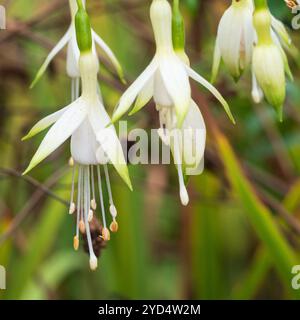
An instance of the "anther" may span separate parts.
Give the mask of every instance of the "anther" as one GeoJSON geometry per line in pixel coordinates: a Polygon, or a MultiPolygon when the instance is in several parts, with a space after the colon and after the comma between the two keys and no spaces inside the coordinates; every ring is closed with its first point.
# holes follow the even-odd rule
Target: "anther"
{"type": "Polygon", "coordinates": [[[94,214],[93,210],[90,209],[88,215],[88,222],[91,222],[93,220],[93,216],[94,214]]]}
{"type": "Polygon", "coordinates": [[[74,236],[73,242],[73,246],[75,251],[78,251],[79,245],[79,240],[78,236],[74,236]]]}
{"type": "Polygon", "coordinates": [[[82,234],[85,234],[86,228],[85,229],[85,224],[83,220],[80,220],[79,225],[79,229],[82,234]]]}
{"type": "Polygon", "coordinates": [[[118,231],[119,227],[119,226],[116,220],[112,220],[114,221],[110,224],[110,228],[111,232],[116,233],[118,231]]]}
{"type": "Polygon", "coordinates": [[[110,239],[110,232],[108,228],[103,228],[102,233],[102,237],[104,241],[109,241],[110,239]]]}

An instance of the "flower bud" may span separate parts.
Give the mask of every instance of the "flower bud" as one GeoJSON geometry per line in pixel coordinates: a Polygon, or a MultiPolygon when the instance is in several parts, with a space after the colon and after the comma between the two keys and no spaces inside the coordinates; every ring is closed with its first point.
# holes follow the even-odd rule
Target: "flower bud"
{"type": "Polygon", "coordinates": [[[258,41],[253,53],[253,72],[268,102],[273,106],[274,106],[278,114],[280,121],[282,121],[282,109],[286,93],[285,66],[286,62],[284,58],[284,54],[278,46],[274,42],[271,35],[271,15],[265,1],[261,1],[257,1],[256,8],[253,18],[254,26],[256,30],[258,41]]]}
{"type": "Polygon", "coordinates": [[[254,73],[259,85],[263,91],[266,98],[269,103],[274,106],[278,113],[280,121],[282,121],[282,108],[285,98],[286,93],[285,72],[283,59],[282,54],[277,46],[274,44],[264,45],[262,44],[255,47],[253,57],[253,69],[254,73]]]}

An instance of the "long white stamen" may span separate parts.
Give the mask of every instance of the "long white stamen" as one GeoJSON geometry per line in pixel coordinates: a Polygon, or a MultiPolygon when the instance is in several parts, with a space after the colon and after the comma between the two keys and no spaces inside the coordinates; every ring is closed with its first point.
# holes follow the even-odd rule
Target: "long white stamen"
{"type": "Polygon", "coordinates": [[[90,206],[91,206],[91,199],[90,184],[90,168],[88,165],[88,174],[89,174],[88,178],[89,176],[88,183],[89,181],[88,186],[88,195],[89,207],[88,218],[88,222],[91,222],[93,219],[93,211],[90,206]]]}
{"type": "Polygon", "coordinates": [[[78,186],[77,203],[77,215],[76,232],[76,236],[79,237],[79,228],[80,216],[82,208],[81,194],[82,192],[82,168],[80,165],[78,175],[78,186]]]}
{"type": "Polygon", "coordinates": [[[76,168],[77,167],[73,166],[72,171],[72,185],[70,201],[69,214],[73,214],[75,212],[76,208],[76,204],[74,202],[74,196],[75,180],[75,176],[76,168]]]}
{"type": "Polygon", "coordinates": [[[91,166],[91,180],[92,190],[92,194],[91,207],[94,211],[95,210],[97,209],[97,205],[96,201],[95,192],[94,175],[94,168],[95,167],[91,166]]]}
{"type": "Polygon", "coordinates": [[[94,252],[92,242],[90,228],[88,220],[88,216],[90,208],[90,204],[89,185],[89,176],[90,176],[89,172],[89,168],[87,165],[84,169],[85,173],[84,178],[84,185],[85,207],[84,214],[86,233],[88,243],[90,258],[90,266],[91,270],[95,270],[97,267],[97,259],[94,252]]]}
{"type": "Polygon", "coordinates": [[[110,180],[109,173],[107,165],[104,165],[104,169],[106,181],[107,187],[109,198],[110,208],[110,212],[114,220],[117,216],[117,211],[115,206],[114,203],[112,193],[110,180]]]}
{"type": "Polygon", "coordinates": [[[84,167],[81,166],[81,186],[80,205],[81,209],[80,212],[80,216],[79,229],[82,234],[86,233],[85,232],[84,214],[84,167]]]}
{"type": "Polygon", "coordinates": [[[174,147],[174,152],[175,162],[177,165],[178,176],[180,189],[180,195],[181,201],[184,206],[187,206],[189,202],[189,196],[185,185],[183,176],[182,163],[180,155],[179,144],[178,130],[176,129],[175,128],[174,147]]]}
{"type": "Polygon", "coordinates": [[[104,203],[103,198],[103,194],[101,178],[100,166],[98,164],[97,169],[98,182],[99,194],[100,202],[102,215],[103,223],[104,228],[106,229],[107,227],[105,213],[104,203]]]}

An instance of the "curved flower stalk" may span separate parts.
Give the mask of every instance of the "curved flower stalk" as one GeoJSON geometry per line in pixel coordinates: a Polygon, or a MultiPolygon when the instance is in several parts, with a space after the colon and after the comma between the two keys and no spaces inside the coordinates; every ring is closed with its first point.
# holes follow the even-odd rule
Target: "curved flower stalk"
{"type": "Polygon", "coordinates": [[[103,224],[102,237],[105,241],[110,240],[110,232],[107,226],[101,179],[101,167],[103,167],[109,198],[110,206],[109,210],[112,217],[112,222],[109,229],[113,232],[118,231],[117,216],[117,211],[113,200],[107,163],[111,162],[121,177],[132,191],[132,188],[122,148],[113,125],[108,126],[111,121],[103,106],[98,86],[97,77],[99,66],[98,59],[92,51],[92,40],[88,33],[90,20],[81,6],[76,15],[76,28],[78,45],[81,53],[79,59],[79,67],[81,78],[82,95],[68,106],[43,119],[37,123],[23,140],[30,138],[52,125],[24,173],[25,175],[71,137],[71,150],[73,170],[71,197],[69,214],[77,213],[76,234],[74,238],[74,247],[77,251],[79,247],[79,232],[86,234],[90,256],[90,266],[93,271],[97,268],[97,258],[94,252],[90,227],[90,223],[93,219],[94,212],[97,208],[95,180],[98,184],[99,198],[103,224]],[[78,177],[77,190],[77,201],[74,197],[76,172],[78,177]]]}
{"type": "MultiPolygon", "coordinates": [[[[47,68],[50,63],[59,52],[67,45],[67,51],[66,68],[68,76],[73,79],[77,79],[77,81],[73,81],[72,86],[72,90],[77,90],[78,86],[80,75],[79,65],[78,64],[79,60],[80,52],[78,48],[76,39],[75,20],[75,16],[77,9],[77,5],[76,0],[69,0],[70,9],[71,13],[71,23],[67,31],[57,44],[51,51],[38,71],[35,78],[29,88],[33,88],[45,72],[47,68]]],[[[115,55],[109,47],[93,29],[92,31],[93,47],[93,51],[96,55],[96,45],[105,53],[116,70],[122,82],[126,83],[121,65],[117,59],[115,55]]],[[[83,0],[83,5],[85,5],[86,0],[83,0]]]]}
{"type": "Polygon", "coordinates": [[[188,113],[191,103],[191,90],[189,80],[190,77],[199,83],[207,89],[220,101],[233,123],[234,120],[227,103],[215,87],[193,70],[177,56],[174,50],[172,42],[172,11],[169,3],[165,0],[153,0],[150,11],[150,14],[157,48],[155,56],[147,68],[125,92],[122,96],[112,116],[112,121],[115,122],[121,118],[130,108],[136,99],[135,105],[130,114],[134,114],[145,106],[153,96],[156,105],[174,108],[176,113],[176,127],[181,128],[188,113]]]}

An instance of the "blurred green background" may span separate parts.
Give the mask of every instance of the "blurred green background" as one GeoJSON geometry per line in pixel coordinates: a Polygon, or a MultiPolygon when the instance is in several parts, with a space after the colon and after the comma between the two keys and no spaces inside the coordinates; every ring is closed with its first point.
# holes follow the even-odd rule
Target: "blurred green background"
{"type": "MultiPolygon", "coordinates": [[[[70,153],[67,143],[33,171],[30,177],[21,178],[20,174],[28,163],[44,135],[40,135],[29,142],[21,143],[21,138],[36,121],[69,103],[71,93],[70,81],[65,74],[65,54],[60,54],[51,65],[46,74],[33,90],[29,90],[29,85],[45,56],[67,29],[70,19],[67,0],[42,1],[38,0],[8,0],[0,2],[7,8],[7,30],[0,32],[0,264],[7,268],[7,291],[0,291],[0,299],[273,299],[299,298],[300,292],[292,289],[292,266],[300,263],[300,142],[300,123],[299,58],[289,60],[296,80],[287,86],[288,96],[285,107],[284,122],[280,125],[272,108],[265,103],[255,106],[250,99],[251,75],[248,70],[237,85],[228,75],[223,65],[217,86],[229,103],[237,121],[237,126],[231,125],[222,109],[208,92],[194,85],[194,96],[208,124],[208,139],[206,157],[206,170],[202,176],[192,177],[189,184],[191,203],[187,208],[182,207],[179,200],[175,166],[156,165],[129,166],[135,192],[129,192],[117,175],[112,175],[114,196],[119,215],[120,230],[102,250],[98,270],[94,272],[89,271],[88,256],[82,248],[76,254],[72,247],[75,224],[62,200],[69,201],[71,174],[67,164],[70,153]]],[[[132,82],[149,62],[155,51],[149,17],[149,0],[87,0],[93,27],[112,48],[123,65],[127,79],[132,82]]],[[[194,68],[209,80],[217,27],[220,17],[231,1],[215,0],[181,0],[187,31],[187,50],[194,68]]],[[[103,96],[110,115],[124,88],[105,61],[101,66],[103,96]]],[[[128,118],[131,127],[157,128],[158,117],[151,102],[140,114],[128,118]]],[[[271,0],[270,5],[273,13],[290,28],[292,16],[283,1],[271,0]]],[[[295,45],[299,47],[300,31],[290,30],[295,45]]]]}

